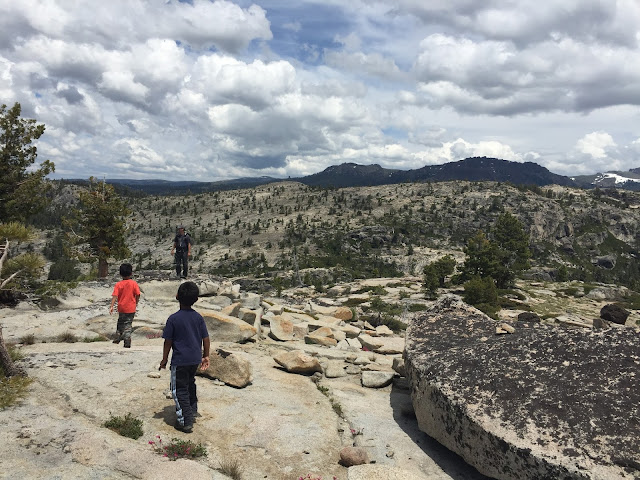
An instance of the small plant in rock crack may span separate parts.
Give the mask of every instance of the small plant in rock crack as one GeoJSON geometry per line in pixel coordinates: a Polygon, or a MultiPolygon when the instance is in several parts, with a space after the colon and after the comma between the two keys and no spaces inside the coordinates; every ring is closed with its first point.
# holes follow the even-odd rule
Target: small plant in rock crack
{"type": "Polygon", "coordinates": [[[134,439],[137,439],[143,435],[142,424],[142,420],[135,418],[131,413],[127,413],[124,417],[113,416],[103,424],[103,426],[118,433],[122,436],[134,439]]]}
{"type": "Polygon", "coordinates": [[[194,442],[190,441],[181,440],[177,438],[172,438],[171,444],[163,445],[160,435],[156,435],[157,441],[148,441],[149,444],[155,452],[174,461],[180,458],[194,459],[194,458],[207,456],[207,452],[205,448],[201,443],[195,444],[194,442]]]}
{"type": "Polygon", "coordinates": [[[239,460],[232,458],[224,458],[219,461],[219,466],[218,471],[235,480],[241,480],[243,471],[243,468],[239,460]]]}

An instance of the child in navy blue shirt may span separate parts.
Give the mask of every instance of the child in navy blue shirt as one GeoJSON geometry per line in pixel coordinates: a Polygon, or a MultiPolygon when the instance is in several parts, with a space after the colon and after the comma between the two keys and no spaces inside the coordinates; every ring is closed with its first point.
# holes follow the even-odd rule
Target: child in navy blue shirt
{"type": "Polygon", "coordinates": [[[195,374],[198,368],[205,370],[209,367],[210,338],[203,318],[199,313],[192,309],[192,305],[197,301],[199,294],[198,286],[193,282],[184,282],[180,286],[176,297],[180,304],[180,310],[169,317],[163,331],[164,344],[162,360],[160,364],[160,369],[166,368],[169,352],[173,350],[170,369],[170,386],[176,407],[177,422],[175,428],[186,433],[192,433],[194,420],[197,413],[197,402],[195,378],[195,374]]]}

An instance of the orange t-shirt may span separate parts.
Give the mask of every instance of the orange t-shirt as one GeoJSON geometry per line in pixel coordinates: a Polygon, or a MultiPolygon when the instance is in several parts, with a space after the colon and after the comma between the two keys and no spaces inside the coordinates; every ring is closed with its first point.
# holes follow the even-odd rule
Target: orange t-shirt
{"type": "Polygon", "coordinates": [[[140,296],[140,290],[138,285],[133,279],[126,279],[115,284],[112,296],[117,296],[117,308],[119,313],[135,313],[136,309],[136,296],[140,296]]]}

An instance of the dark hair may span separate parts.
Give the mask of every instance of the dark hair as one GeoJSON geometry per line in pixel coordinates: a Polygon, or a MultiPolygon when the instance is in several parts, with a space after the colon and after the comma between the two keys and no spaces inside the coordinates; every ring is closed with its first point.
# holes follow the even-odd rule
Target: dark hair
{"type": "Polygon", "coordinates": [[[132,276],[133,268],[131,264],[127,263],[123,263],[120,267],[120,275],[123,277],[128,277],[132,276]]]}
{"type": "Polygon", "coordinates": [[[177,298],[181,305],[191,306],[196,302],[199,296],[199,288],[195,283],[191,281],[183,282],[178,289],[177,298]]]}

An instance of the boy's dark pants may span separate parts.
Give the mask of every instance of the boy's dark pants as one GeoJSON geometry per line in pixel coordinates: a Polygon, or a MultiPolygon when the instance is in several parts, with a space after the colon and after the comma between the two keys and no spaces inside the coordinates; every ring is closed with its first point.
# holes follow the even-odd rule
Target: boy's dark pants
{"type": "Polygon", "coordinates": [[[133,313],[119,313],[117,325],[117,336],[116,340],[124,339],[124,346],[130,346],[131,344],[132,322],[135,316],[135,312],[133,313]]]}
{"type": "Polygon", "coordinates": [[[186,277],[188,272],[188,251],[176,250],[174,257],[175,257],[176,271],[177,275],[186,277]]]}
{"type": "Polygon", "coordinates": [[[195,378],[195,373],[200,365],[190,365],[186,366],[170,366],[171,375],[170,386],[173,398],[176,405],[176,412],[178,424],[181,426],[193,425],[195,415],[197,411],[197,402],[195,378]]]}

